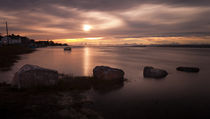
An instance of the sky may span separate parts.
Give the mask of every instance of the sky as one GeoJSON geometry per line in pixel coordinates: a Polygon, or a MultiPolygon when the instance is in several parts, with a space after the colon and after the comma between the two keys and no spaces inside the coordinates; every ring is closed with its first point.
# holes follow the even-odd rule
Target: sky
{"type": "Polygon", "coordinates": [[[82,45],[86,44],[101,45],[136,44],[210,44],[210,0],[0,0],[0,32],[3,36],[5,33],[5,21],[8,21],[9,33],[19,34],[25,36],[38,40],[52,40],[56,42],[66,43],[74,45],[82,45]]]}

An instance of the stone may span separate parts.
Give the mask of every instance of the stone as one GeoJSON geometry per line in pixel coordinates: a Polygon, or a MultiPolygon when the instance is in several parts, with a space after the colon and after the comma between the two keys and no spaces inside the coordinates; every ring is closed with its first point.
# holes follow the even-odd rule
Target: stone
{"type": "Polygon", "coordinates": [[[54,70],[44,68],[34,65],[27,64],[22,67],[16,72],[14,77],[12,83],[13,86],[17,86],[19,88],[30,88],[34,87],[51,86],[56,85],[58,81],[58,72],[54,70]]]}
{"type": "Polygon", "coordinates": [[[176,70],[185,72],[189,72],[196,73],[200,71],[200,69],[196,67],[177,67],[176,70]]]}
{"type": "Polygon", "coordinates": [[[163,78],[167,76],[168,75],[167,71],[160,69],[154,68],[149,66],[145,66],[147,67],[144,67],[144,69],[143,73],[144,77],[149,78],[163,78]]]}
{"type": "Polygon", "coordinates": [[[96,66],[93,70],[93,75],[95,79],[102,80],[123,80],[124,78],[124,74],[125,74],[123,70],[115,68],[113,68],[106,66],[96,66]]]}

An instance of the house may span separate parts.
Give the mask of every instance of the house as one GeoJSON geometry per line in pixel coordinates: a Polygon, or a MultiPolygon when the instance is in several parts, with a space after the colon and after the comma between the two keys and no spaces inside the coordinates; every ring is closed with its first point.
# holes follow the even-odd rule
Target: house
{"type": "Polygon", "coordinates": [[[7,37],[3,37],[1,40],[2,45],[8,45],[17,44],[21,44],[21,38],[15,38],[9,37],[5,36],[7,37]]]}
{"type": "MultiPolygon", "coordinates": [[[[2,43],[3,42],[1,42],[3,37],[0,35],[0,47],[2,43]]],[[[1,33],[0,32],[0,34],[1,34],[1,33]]]]}

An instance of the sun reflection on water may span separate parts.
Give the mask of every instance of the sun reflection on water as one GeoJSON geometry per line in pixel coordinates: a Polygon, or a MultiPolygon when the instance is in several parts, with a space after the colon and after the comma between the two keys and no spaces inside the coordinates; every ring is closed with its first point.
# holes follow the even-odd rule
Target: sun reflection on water
{"type": "Polygon", "coordinates": [[[84,50],[84,57],[83,61],[84,67],[83,65],[84,71],[84,75],[87,76],[90,74],[87,72],[89,72],[90,62],[90,57],[88,56],[90,56],[89,52],[89,48],[87,47],[85,47],[84,50]]]}

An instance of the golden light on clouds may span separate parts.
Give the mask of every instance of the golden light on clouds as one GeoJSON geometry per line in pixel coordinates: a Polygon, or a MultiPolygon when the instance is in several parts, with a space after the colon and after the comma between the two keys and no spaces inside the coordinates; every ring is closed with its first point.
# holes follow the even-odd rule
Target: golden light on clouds
{"type": "Polygon", "coordinates": [[[58,43],[66,43],[70,45],[81,45],[81,43],[82,43],[86,44],[84,43],[90,44],[98,44],[102,41],[99,41],[105,38],[103,37],[90,37],[86,38],[80,38],[66,39],[58,39],[52,40],[58,43]]]}
{"type": "Polygon", "coordinates": [[[68,43],[70,45],[85,45],[89,44],[94,45],[103,45],[114,44],[118,45],[127,44],[134,44],[132,43],[138,44],[142,44],[146,45],[153,44],[188,44],[194,43],[195,44],[208,44],[210,43],[209,39],[210,37],[175,37],[151,37],[133,38],[127,38],[117,39],[101,37],[87,37],[89,38],[84,38],[66,39],[60,39],[52,40],[58,43],[68,43]]]}
{"type": "Polygon", "coordinates": [[[94,37],[92,38],[85,38],[83,39],[92,40],[100,40],[104,38],[102,37],[94,37]]]}

